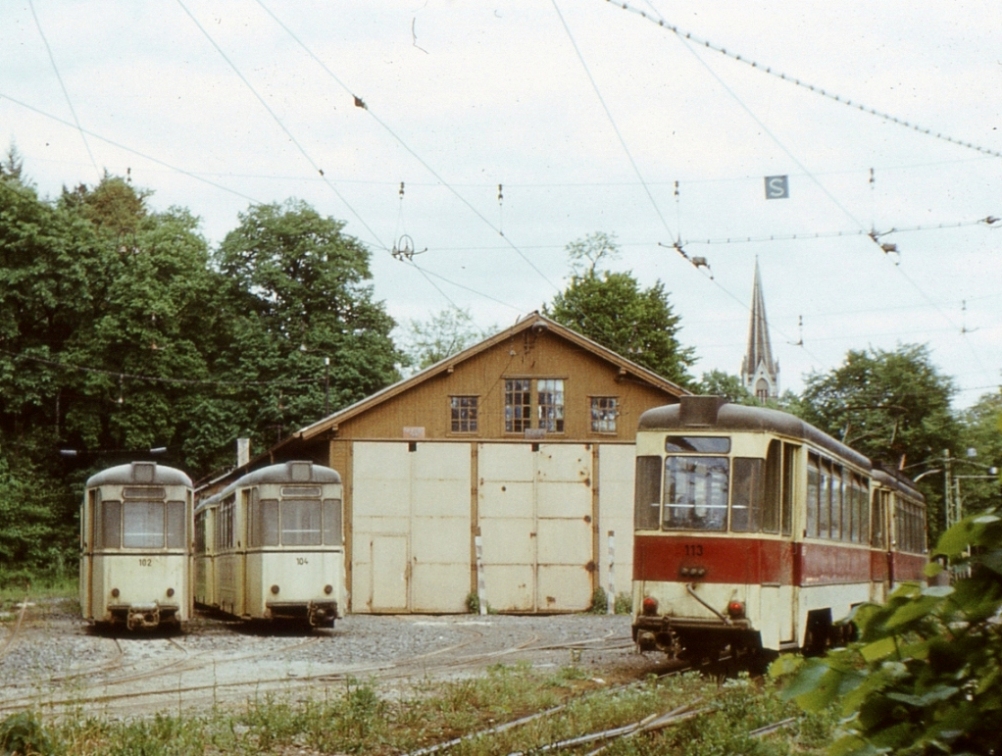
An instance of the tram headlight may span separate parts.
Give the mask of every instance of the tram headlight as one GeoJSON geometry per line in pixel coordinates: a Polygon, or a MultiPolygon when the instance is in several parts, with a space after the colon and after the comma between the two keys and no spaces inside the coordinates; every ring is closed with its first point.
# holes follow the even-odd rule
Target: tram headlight
{"type": "Polygon", "coordinates": [[[277,584],[271,586],[270,590],[272,594],[276,595],[279,593],[280,589],[278,585],[277,584]]]}
{"type": "Polygon", "coordinates": [[[329,584],[326,584],[324,588],[324,593],[328,595],[330,595],[333,591],[333,586],[329,584]]]}
{"type": "Polygon", "coordinates": [[[119,598],[120,592],[118,588],[113,588],[111,591],[111,596],[115,598],[119,598]]]}
{"type": "Polygon", "coordinates": [[[745,603],[738,600],[731,600],[727,606],[727,612],[730,618],[735,619],[743,618],[745,615],[745,603]]]}
{"type": "Polygon", "coordinates": [[[646,616],[656,616],[658,609],[658,602],[656,598],[648,596],[643,599],[642,604],[642,613],[646,616]]]}
{"type": "Polygon", "coordinates": [[[175,592],[173,588],[172,587],[167,589],[166,593],[167,597],[173,597],[173,596],[175,592]]]}

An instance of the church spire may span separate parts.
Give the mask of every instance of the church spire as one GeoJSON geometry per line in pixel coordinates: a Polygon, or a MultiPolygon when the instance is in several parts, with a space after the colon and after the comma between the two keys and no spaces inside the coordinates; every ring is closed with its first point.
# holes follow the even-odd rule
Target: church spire
{"type": "Polygon", "coordinates": [[[777,398],[779,393],[779,364],[773,360],[757,257],[756,259],[751,314],[747,352],[742,362],[741,379],[746,389],[762,403],[771,398],[777,398]]]}

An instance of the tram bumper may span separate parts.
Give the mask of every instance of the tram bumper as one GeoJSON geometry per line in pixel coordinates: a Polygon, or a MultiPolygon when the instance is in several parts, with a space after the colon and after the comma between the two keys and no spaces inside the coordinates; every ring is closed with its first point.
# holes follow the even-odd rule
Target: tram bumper
{"type": "Polygon", "coordinates": [[[735,619],[729,620],[681,618],[669,616],[638,616],[633,625],[633,637],[641,652],[660,651],[672,657],[691,659],[717,658],[728,648],[736,654],[760,651],[761,647],[761,637],[759,631],[755,630],[747,619],[735,619]]]}
{"type": "Polygon", "coordinates": [[[308,602],[291,602],[287,603],[271,602],[267,603],[268,616],[272,619],[278,621],[305,622],[311,627],[333,627],[334,622],[338,615],[338,605],[336,601],[310,601],[308,602]]]}
{"type": "Polygon", "coordinates": [[[134,604],[117,607],[113,606],[109,608],[112,618],[112,622],[124,620],[126,626],[129,631],[148,630],[158,629],[162,624],[169,624],[177,622],[177,613],[179,608],[175,605],[162,605],[158,603],[134,604]]]}

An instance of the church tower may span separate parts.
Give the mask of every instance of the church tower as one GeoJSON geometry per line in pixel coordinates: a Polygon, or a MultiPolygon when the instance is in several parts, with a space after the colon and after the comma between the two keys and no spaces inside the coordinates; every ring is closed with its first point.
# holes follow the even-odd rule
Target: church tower
{"type": "Polygon", "coordinates": [[[747,352],[743,360],[740,376],[744,387],[763,404],[769,399],[778,398],[779,392],[779,364],[773,359],[757,258],[756,259],[751,314],[747,352]]]}

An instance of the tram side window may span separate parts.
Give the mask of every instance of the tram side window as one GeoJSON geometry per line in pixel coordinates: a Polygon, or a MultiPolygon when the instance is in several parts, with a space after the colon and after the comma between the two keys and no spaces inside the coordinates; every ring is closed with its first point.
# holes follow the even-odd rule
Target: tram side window
{"type": "Polygon", "coordinates": [[[217,548],[222,549],[232,548],[235,544],[234,531],[234,519],[235,497],[229,497],[219,505],[217,517],[217,525],[215,539],[217,548]]]}
{"type": "Polygon", "coordinates": [[[184,501],[167,501],[167,548],[174,549],[182,549],[186,547],[186,505],[184,501]]]}
{"type": "Polygon", "coordinates": [[[322,541],[320,500],[303,500],[287,499],[282,501],[281,510],[281,541],[283,545],[320,545],[322,541]]]}
{"type": "Polygon", "coordinates": [[[120,548],[121,544],[121,502],[116,500],[102,500],[101,505],[101,548],[120,548]]]}
{"type": "Polygon", "coordinates": [[[858,495],[858,502],[860,514],[859,521],[860,530],[859,535],[859,542],[864,543],[869,543],[869,525],[870,521],[869,502],[869,483],[868,479],[860,477],[858,481],[859,486],[858,495]]]}
{"type": "Polygon", "coordinates": [[[832,498],[831,539],[836,540],[841,540],[846,537],[845,528],[845,489],[845,481],[843,468],[839,465],[833,464],[832,469],[832,498]]]}
{"type": "Polygon", "coordinates": [[[205,553],[206,549],[205,534],[205,523],[206,513],[203,511],[196,515],[194,525],[194,533],[195,551],[200,554],[205,553]]]}
{"type": "Polygon", "coordinates": [[[662,463],[660,456],[638,456],[636,460],[635,489],[635,521],[634,526],[636,530],[657,530],[660,524],[662,463]]]}
{"type": "Polygon", "coordinates": [[[774,439],[769,445],[766,461],[765,482],[761,530],[767,533],[779,533],[780,527],[782,484],[782,445],[780,441],[774,439]]]}
{"type": "Polygon", "coordinates": [[[783,480],[782,503],[782,534],[789,536],[792,531],[792,516],[794,489],[796,477],[797,446],[783,443],[783,480]]]}
{"type": "Polygon", "coordinates": [[[763,501],[765,497],[765,479],[763,473],[763,460],[751,458],[734,458],[733,485],[731,511],[731,530],[738,532],[759,532],[762,528],[763,501]]]}
{"type": "Polygon", "coordinates": [[[276,546],[280,544],[279,531],[279,507],[278,500],[272,499],[266,499],[259,502],[260,508],[261,546],[276,546]]]}
{"type": "Polygon", "coordinates": [[[831,528],[831,491],[832,487],[831,478],[831,463],[827,460],[821,460],[820,470],[821,474],[818,527],[818,535],[822,538],[830,538],[831,528]]]}
{"type": "Polygon", "coordinates": [[[873,498],[871,510],[872,523],[871,524],[871,545],[880,548],[886,548],[886,532],[885,528],[886,516],[886,504],[887,492],[879,489],[875,489],[872,494],[873,498]]]}
{"type": "Polygon", "coordinates": [[[820,460],[818,456],[812,453],[808,455],[806,513],[807,517],[806,536],[811,537],[818,537],[819,533],[820,471],[820,460]]]}
{"type": "Polygon", "coordinates": [[[727,525],[729,462],[726,457],[703,457],[669,456],[666,460],[664,489],[665,493],[664,518],[664,528],[669,529],[723,531],[727,525]]]}
{"type": "Polygon", "coordinates": [[[323,512],[324,540],[324,545],[336,546],[342,544],[341,509],[341,503],[340,499],[325,499],[323,502],[323,512]]]}

